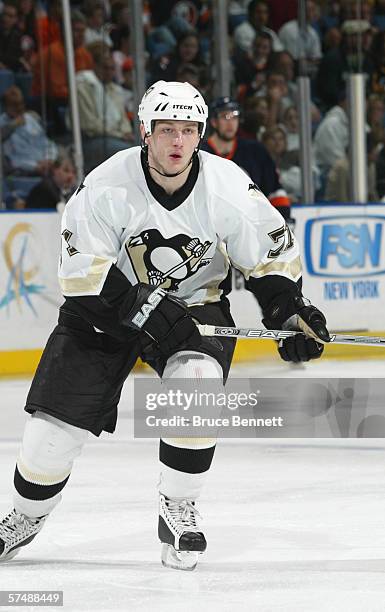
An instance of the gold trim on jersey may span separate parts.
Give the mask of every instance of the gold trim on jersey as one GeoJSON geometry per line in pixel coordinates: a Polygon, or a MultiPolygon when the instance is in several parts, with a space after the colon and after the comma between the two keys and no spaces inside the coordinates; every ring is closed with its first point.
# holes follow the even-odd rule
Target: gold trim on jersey
{"type": "Polygon", "coordinates": [[[261,277],[269,274],[275,272],[277,272],[290,278],[296,282],[301,275],[302,269],[300,256],[297,256],[293,261],[289,262],[279,262],[275,261],[264,264],[259,264],[245,276],[248,278],[251,274],[254,276],[261,277]]]}
{"type": "Polygon", "coordinates": [[[107,269],[111,266],[111,260],[99,257],[94,257],[94,260],[89,268],[86,276],[69,278],[64,278],[59,276],[59,284],[64,295],[89,293],[93,291],[98,293],[107,269]]]}

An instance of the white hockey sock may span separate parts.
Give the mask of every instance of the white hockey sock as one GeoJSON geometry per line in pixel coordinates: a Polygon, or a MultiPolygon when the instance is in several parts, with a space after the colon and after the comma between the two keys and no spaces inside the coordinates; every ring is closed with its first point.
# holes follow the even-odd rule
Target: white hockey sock
{"type": "Polygon", "coordinates": [[[37,411],[27,420],[19,456],[16,465],[14,483],[14,506],[17,511],[31,517],[38,517],[50,513],[61,499],[61,491],[65,485],[70,475],[74,459],[80,454],[82,447],[87,438],[88,432],[63,422],[47,414],[37,411]]]}
{"type": "MultiPolygon", "coordinates": [[[[205,483],[208,471],[212,461],[216,443],[216,438],[184,438],[165,438],[160,441],[160,452],[161,470],[158,488],[160,492],[168,497],[189,499],[194,500],[198,498],[205,483]]],[[[188,379],[196,381],[198,386],[202,379],[215,379],[222,380],[223,375],[221,367],[215,359],[202,353],[190,351],[181,351],[170,358],[164,371],[163,380],[182,379],[188,379]]]]}

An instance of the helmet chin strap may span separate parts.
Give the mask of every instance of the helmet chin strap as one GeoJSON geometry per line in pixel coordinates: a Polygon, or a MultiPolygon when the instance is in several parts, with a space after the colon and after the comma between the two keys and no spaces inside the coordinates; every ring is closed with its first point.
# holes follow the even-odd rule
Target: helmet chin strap
{"type": "Polygon", "coordinates": [[[153,170],[162,176],[169,178],[173,178],[178,176],[187,170],[187,169],[192,163],[197,154],[199,146],[195,149],[189,161],[185,167],[179,171],[175,173],[167,173],[163,172],[152,166],[150,166],[148,159],[148,146],[145,142],[146,135],[142,141],[141,148],[145,155],[145,163],[148,168],[153,170]]]}
{"type": "Polygon", "coordinates": [[[179,171],[175,173],[169,174],[171,173],[165,173],[150,165],[147,158],[146,159],[146,164],[148,168],[153,170],[162,176],[169,178],[177,177],[178,176],[184,172],[191,164],[196,153],[195,150],[194,152],[188,163],[184,168],[179,171]]]}

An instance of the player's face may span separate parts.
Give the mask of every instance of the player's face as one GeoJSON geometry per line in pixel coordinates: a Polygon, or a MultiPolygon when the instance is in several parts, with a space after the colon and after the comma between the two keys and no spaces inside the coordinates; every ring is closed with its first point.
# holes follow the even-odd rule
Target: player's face
{"type": "Polygon", "coordinates": [[[239,126],[239,117],[238,112],[230,111],[224,111],[219,113],[217,117],[213,122],[215,128],[219,137],[223,140],[230,141],[234,139],[237,133],[239,126]]]}
{"type": "Polygon", "coordinates": [[[147,137],[148,149],[150,165],[171,174],[175,173],[186,167],[199,143],[200,138],[198,128],[198,123],[190,121],[157,121],[151,136],[147,137]]]}

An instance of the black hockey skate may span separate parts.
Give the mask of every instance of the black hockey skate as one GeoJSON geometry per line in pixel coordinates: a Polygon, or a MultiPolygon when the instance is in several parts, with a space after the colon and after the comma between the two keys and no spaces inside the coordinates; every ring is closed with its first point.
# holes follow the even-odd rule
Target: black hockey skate
{"type": "Polygon", "coordinates": [[[164,566],[183,570],[193,570],[197,566],[198,554],[205,552],[207,544],[204,536],[197,526],[196,519],[201,516],[195,506],[195,502],[184,499],[180,499],[168,498],[160,493],[159,504],[159,517],[158,532],[159,538],[162,543],[161,561],[164,566]]]}
{"type": "Polygon", "coordinates": [[[11,559],[18,554],[20,548],[30,543],[42,528],[46,519],[47,515],[39,518],[31,518],[19,513],[14,509],[0,523],[0,562],[7,561],[11,559]]]}

